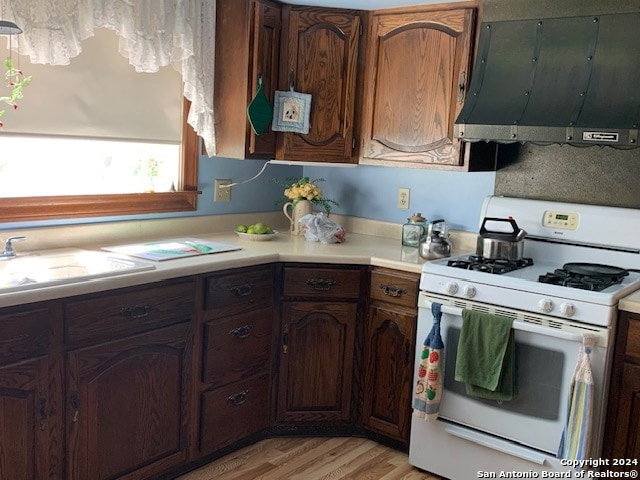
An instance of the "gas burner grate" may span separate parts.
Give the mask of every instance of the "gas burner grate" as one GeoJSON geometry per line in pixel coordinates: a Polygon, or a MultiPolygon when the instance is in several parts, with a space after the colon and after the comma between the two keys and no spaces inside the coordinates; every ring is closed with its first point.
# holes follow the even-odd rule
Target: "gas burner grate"
{"type": "Polygon", "coordinates": [[[557,269],[553,271],[539,276],[538,282],[549,284],[599,292],[613,285],[622,283],[624,275],[586,275],[569,272],[563,269],[557,269]]]}
{"type": "Polygon", "coordinates": [[[533,265],[533,260],[530,258],[525,258],[517,260],[497,259],[492,259],[476,255],[471,255],[467,257],[449,260],[447,265],[452,267],[484,272],[494,274],[503,274],[512,271],[528,267],[533,265]]]}

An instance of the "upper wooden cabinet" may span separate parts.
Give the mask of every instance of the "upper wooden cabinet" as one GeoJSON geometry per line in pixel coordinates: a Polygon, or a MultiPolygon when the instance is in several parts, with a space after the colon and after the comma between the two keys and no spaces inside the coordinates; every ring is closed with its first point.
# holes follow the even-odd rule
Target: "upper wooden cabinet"
{"type": "Polygon", "coordinates": [[[268,0],[218,0],[216,6],[217,11],[214,100],[217,156],[233,158],[274,158],[276,143],[275,133],[269,128],[263,135],[256,136],[248,120],[246,109],[257,92],[258,86],[258,78],[262,78],[263,91],[272,104],[278,84],[281,26],[281,5],[268,0]]]}
{"type": "Polygon", "coordinates": [[[372,12],[369,18],[366,55],[364,60],[361,119],[361,163],[381,165],[454,169],[468,169],[469,153],[467,146],[453,136],[454,122],[463,105],[469,81],[475,18],[475,8],[451,8],[440,5],[436,7],[425,7],[372,12]]]}
{"type": "Polygon", "coordinates": [[[285,6],[283,10],[283,35],[280,80],[281,88],[293,87],[294,91],[311,94],[310,130],[308,134],[284,132],[278,134],[276,158],[281,159],[351,163],[357,163],[357,159],[352,159],[356,77],[360,31],[360,17],[356,11],[285,6]]]}

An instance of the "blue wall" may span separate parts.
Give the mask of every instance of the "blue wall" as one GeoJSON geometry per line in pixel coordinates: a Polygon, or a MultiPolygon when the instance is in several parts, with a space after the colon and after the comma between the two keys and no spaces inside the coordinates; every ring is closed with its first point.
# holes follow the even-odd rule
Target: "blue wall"
{"type": "Polygon", "coordinates": [[[327,180],[321,183],[325,196],[340,202],[340,207],[334,209],[336,213],[403,224],[413,212],[420,212],[429,220],[444,218],[450,224],[451,228],[470,231],[478,231],[481,207],[485,197],[494,193],[495,172],[471,173],[370,166],[363,165],[352,169],[337,168],[305,167],[304,174],[312,178],[323,178],[327,180]],[[406,210],[397,208],[398,189],[402,187],[410,188],[410,209],[406,210]]]}
{"type": "Polygon", "coordinates": [[[273,177],[283,179],[290,176],[306,176],[326,179],[320,185],[326,196],[341,203],[333,211],[340,214],[403,224],[412,212],[420,212],[428,219],[445,218],[454,229],[477,231],[482,202],[487,195],[494,194],[495,173],[468,173],[371,166],[358,166],[354,168],[309,167],[268,165],[263,173],[253,181],[232,187],[232,198],[230,203],[213,202],[213,183],[215,179],[230,179],[234,182],[240,182],[250,179],[262,169],[264,161],[201,157],[199,168],[199,189],[203,192],[198,201],[197,212],[155,215],[110,217],[98,219],[93,218],[2,224],[0,230],[8,229],[128,220],[272,211],[281,209],[275,203],[282,195],[283,188],[272,181],[273,177]],[[411,188],[409,211],[397,208],[397,190],[402,187],[411,188]]]}

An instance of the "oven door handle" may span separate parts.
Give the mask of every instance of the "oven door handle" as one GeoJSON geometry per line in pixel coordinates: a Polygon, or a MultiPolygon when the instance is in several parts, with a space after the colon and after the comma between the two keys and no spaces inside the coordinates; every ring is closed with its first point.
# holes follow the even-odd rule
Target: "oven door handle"
{"type": "Polygon", "coordinates": [[[454,425],[447,425],[444,431],[452,435],[472,442],[497,451],[541,465],[544,464],[548,456],[534,451],[506,440],[496,438],[479,432],[454,425]]]}
{"type": "MultiPolygon", "coordinates": [[[[564,331],[558,328],[546,327],[540,325],[529,323],[519,320],[514,320],[512,326],[513,329],[532,333],[539,334],[580,343],[584,342],[582,333],[577,333],[564,331]]],[[[443,305],[441,309],[442,313],[449,314],[455,316],[462,317],[463,308],[443,305]]],[[[427,302],[429,309],[432,302],[428,301],[427,302]]],[[[599,341],[598,337],[596,337],[596,343],[599,341]]]]}

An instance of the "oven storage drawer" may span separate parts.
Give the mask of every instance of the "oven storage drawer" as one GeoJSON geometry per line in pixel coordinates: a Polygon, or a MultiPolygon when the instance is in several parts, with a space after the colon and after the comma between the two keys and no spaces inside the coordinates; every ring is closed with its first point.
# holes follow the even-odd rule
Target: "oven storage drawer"
{"type": "Polygon", "coordinates": [[[370,298],[375,301],[378,301],[415,309],[417,305],[419,275],[380,268],[375,268],[371,271],[370,278],[370,298]]]}

